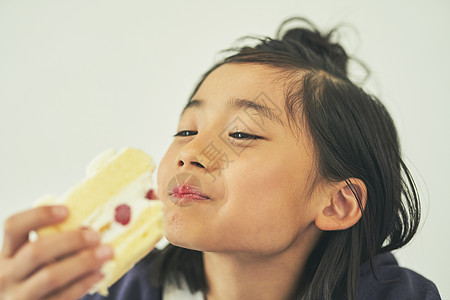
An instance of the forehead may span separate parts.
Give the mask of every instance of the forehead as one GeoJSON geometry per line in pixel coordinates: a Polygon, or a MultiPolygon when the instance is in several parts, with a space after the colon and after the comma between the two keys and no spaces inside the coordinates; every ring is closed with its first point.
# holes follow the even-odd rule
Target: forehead
{"type": "Polygon", "coordinates": [[[280,83],[280,71],[269,67],[253,64],[242,64],[230,63],[221,66],[208,75],[185,108],[198,107],[208,107],[218,109],[237,109],[253,111],[281,124],[285,124],[286,117],[284,111],[285,101],[282,86],[280,83]]]}
{"type": "Polygon", "coordinates": [[[253,64],[246,64],[229,63],[219,67],[207,76],[195,94],[191,99],[202,98],[207,98],[213,100],[225,100],[234,98],[257,99],[259,95],[263,93],[275,104],[281,107],[284,106],[283,86],[279,83],[280,71],[269,67],[253,64]]]}

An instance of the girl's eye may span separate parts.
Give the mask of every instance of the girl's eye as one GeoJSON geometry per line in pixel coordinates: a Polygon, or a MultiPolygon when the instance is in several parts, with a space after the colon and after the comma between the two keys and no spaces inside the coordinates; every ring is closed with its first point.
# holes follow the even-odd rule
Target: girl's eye
{"type": "Polygon", "coordinates": [[[262,139],[262,137],[242,132],[233,132],[235,133],[230,133],[229,136],[237,139],[250,140],[262,139]]]}
{"type": "Polygon", "coordinates": [[[176,137],[177,136],[181,137],[192,136],[197,134],[197,131],[187,130],[183,130],[178,132],[174,135],[176,137]]]}

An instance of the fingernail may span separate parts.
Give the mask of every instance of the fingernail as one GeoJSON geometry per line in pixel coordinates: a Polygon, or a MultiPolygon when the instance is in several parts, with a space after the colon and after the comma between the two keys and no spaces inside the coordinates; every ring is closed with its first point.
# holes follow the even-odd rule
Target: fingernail
{"type": "Polygon", "coordinates": [[[84,230],[83,235],[84,238],[87,243],[91,245],[97,243],[99,241],[99,237],[98,233],[95,232],[91,230],[84,230]]]}
{"type": "Polygon", "coordinates": [[[98,259],[107,259],[112,257],[113,255],[113,251],[111,247],[107,245],[102,245],[95,250],[95,254],[98,259]]]}
{"type": "Polygon", "coordinates": [[[64,206],[56,206],[52,207],[52,212],[54,216],[59,217],[63,217],[67,216],[68,212],[68,209],[64,206]]]}

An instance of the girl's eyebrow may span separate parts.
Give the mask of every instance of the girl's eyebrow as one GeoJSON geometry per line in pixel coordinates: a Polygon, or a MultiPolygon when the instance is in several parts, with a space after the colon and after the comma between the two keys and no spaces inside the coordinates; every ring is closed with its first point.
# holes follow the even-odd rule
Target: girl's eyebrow
{"type": "MultiPolygon", "coordinates": [[[[245,99],[239,98],[233,98],[227,101],[227,105],[230,109],[237,110],[243,110],[249,113],[256,114],[257,116],[265,118],[273,122],[279,123],[280,125],[284,126],[284,122],[281,119],[273,110],[268,107],[253,101],[245,99]]],[[[182,112],[181,115],[189,108],[193,108],[195,107],[200,108],[204,106],[204,100],[194,99],[187,103],[182,112]]]]}
{"type": "Polygon", "coordinates": [[[284,127],[284,123],[280,117],[270,108],[257,102],[245,99],[239,98],[235,98],[229,100],[227,104],[231,109],[239,110],[243,110],[246,112],[255,114],[261,118],[265,118],[273,122],[278,123],[284,127]]]}
{"type": "Polygon", "coordinates": [[[203,106],[204,101],[202,100],[190,100],[183,109],[181,115],[183,115],[185,111],[189,108],[195,107],[199,107],[199,108],[203,106]]]}

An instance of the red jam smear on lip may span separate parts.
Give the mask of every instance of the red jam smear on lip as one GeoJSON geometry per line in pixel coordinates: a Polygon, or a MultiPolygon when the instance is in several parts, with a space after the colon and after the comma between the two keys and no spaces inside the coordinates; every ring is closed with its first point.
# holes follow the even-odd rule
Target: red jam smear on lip
{"type": "Polygon", "coordinates": [[[182,184],[174,188],[173,192],[174,192],[175,197],[186,197],[190,195],[191,196],[195,196],[195,197],[204,199],[207,198],[206,196],[202,195],[202,192],[200,188],[190,186],[186,184],[182,184]]]}
{"type": "Polygon", "coordinates": [[[130,221],[131,217],[131,208],[127,204],[123,204],[118,206],[115,208],[115,221],[123,225],[127,225],[130,221]]]}
{"type": "Polygon", "coordinates": [[[157,200],[157,196],[154,190],[152,189],[150,189],[146,194],[145,198],[151,200],[157,200]]]}

